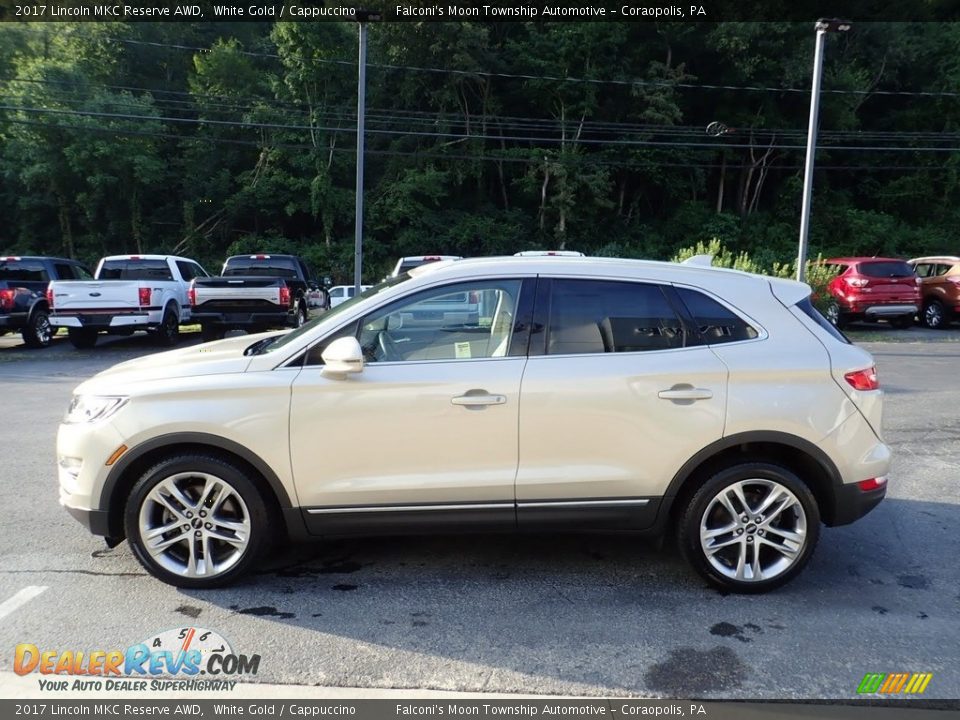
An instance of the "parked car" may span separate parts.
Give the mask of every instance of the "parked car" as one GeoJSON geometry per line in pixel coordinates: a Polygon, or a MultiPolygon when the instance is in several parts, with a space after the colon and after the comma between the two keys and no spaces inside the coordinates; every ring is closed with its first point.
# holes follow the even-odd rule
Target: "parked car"
{"type": "Polygon", "coordinates": [[[50,324],[49,316],[50,310],[47,299],[46,290],[51,280],[86,279],[93,277],[85,266],[75,260],[42,256],[0,256],[0,336],[13,332],[20,331],[24,343],[31,348],[47,347],[56,331],[50,324]]]}
{"type": "Polygon", "coordinates": [[[449,260],[460,260],[462,256],[440,255],[426,255],[422,256],[409,256],[400,258],[393,270],[388,277],[396,277],[410,270],[430,263],[449,260]]]}
{"type": "Polygon", "coordinates": [[[917,273],[921,284],[922,305],[919,317],[921,322],[929,328],[944,328],[960,314],[960,257],[952,256],[933,256],[913,259],[909,261],[917,273]]]}
{"type": "MultiPolygon", "coordinates": [[[[340,285],[331,287],[329,291],[330,301],[330,307],[333,308],[354,297],[356,289],[354,285],[340,285]]],[[[367,290],[372,286],[366,285],[360,285],[361,293],[367,290]]]]}
{"type": "Polygon", "coordinates": [[[71,344],[78,348],[89,348],[95,345],[100,332],[128,335],[140,329],[152,333],[159,344],[170,347],[179,341],[179,326],[191,319],[191,309],[187,294],[191,279],[208,275],[200,264],[188,258],[164,255],[118,255],[102,258],[92,280],[51,281],[47,290],[47,299],[51,312],[50,322],[55,327],[67,327],[71,344]]]}
{"type": "Polygon", "coordinates": [[[881,319],[886,320],[895,328],[905,329],[912,325],[921,303],[919,281],[913,267],[904,260],[874,257],[849,257],[825,260],[824,264],[837,267],[837,276],[828,284],[828,290],[833,299],[827,309],[826,316],[837,328],[843,328],[852,321],[863,320],[874,322],[881,319]]]}
{"type": "Polygon", "coordinates": [[[189,290],[194,319],[201,324],[203,339],[207,341],[223,338],[228,329],[241,329],[250,332],[262,332],[273,328],[302,326],[309,318],[309,291],[319,287],[304,261],[295,255],[258,254],[231,256],[225,263],[220,277],[197,278],[189,290]]]}
{"type": "Polygon", "coordinates": [[[796,576],[811,558],[822,526],[850,524],[883,499],[891,455],[880,434],[882,395],[871,355],[850,343],[814,309],[806,284],[729,270],[611,258],[554,259],[480,258],[423,268],[390,280],[295,330],[251,339],[240,337],[122,363],[77,386],[57,440],[61,505],[112,546],[125,538],[148,573],[172,585],[202,589],[229,583],[250,570],[273,538],[503,530],[674,532],[689,563],[711,584],[734,591],[760,593],[796,576]],[[495,299],[492,315],[479,324],[418,322],[411,308],[465,292],[495,299]]]}

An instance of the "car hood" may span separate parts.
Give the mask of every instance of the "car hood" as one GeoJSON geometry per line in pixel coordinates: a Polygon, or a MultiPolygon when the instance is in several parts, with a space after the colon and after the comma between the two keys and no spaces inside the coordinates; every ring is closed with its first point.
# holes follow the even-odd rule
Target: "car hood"
{"type": "Polygon", "coordinates": [[[120,363],[99,373],[79,386],[75,393],[117,394],[122,386],[134,386],[145,382],[186,377],[244,372],[248,367],[252,358],[243,354],[245,349],[267,334],[254,336],[247,335],[171,351],[158,353],[120,363]]]}

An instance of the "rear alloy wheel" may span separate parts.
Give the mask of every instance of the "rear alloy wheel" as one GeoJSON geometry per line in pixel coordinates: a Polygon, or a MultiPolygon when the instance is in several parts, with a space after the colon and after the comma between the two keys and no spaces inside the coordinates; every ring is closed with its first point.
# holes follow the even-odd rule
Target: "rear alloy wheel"
{"type": "Polygon", "coordinates": [[[297,328],[302,327],[306,323],[307,319],[307,310],[305,304],[301,303],[297,305],[296,314],[294,322],[294,327],[297,328]]]}
{"type": "Polygon", "coordinates": [[[98,331],[85,328],[68,328],[68,334],[69,340],[74,347],[78,349],[86,349],[93,348],[97,341],[98,331]]]}
{"type": "Polygon", "coordinates": [[[155,466],[146,472],[131,492],[125,512],[126,534],[136,557],[151,575],[169,584],[184,588],[210,588],[230,583],[250,568],[265,548],[269,514],[257,486],[237,467],[223,459],[193,454],[176,456],[155,466]]]}
{"type": "Polygon", "coordinates": [[[914,322],[914,315],[907,315],[890,319],[891,326],[897,329],[907,329],[911,328],[914,322]]]}
{"type": "Polygon", "coordinates": [[[45,310],[37,309],[30,318],[27,325],[22,330],[21,335],[24,342],[29,348],[44,348],[50,345],[53,336],[55,332],[49,321],[49,313],[45,310]]]}
{"type": "Polygon", "coordinates": [[[932,329],[942,329],[947,325],[946,318],[946,313],[943,304],[937,300],[931,300],[926,305],[922,314],[922,321],[925,326],[932,329]]]}
{"type": "Polygon", "coordinates": [[[847,322],[840,309],[839,305],[834,300],[826,307],[825,316],[829,322],[839,329],[842,329],[846,326],[847,322]]]}
{"type": "Polygon", "coordinates": [[[171,346],[176,345],[179,340],[179,319],[175,311],[168,308],[164,313],[162,320],[156,331],[155,338],[158,344],[162,346],[171,346]]]}
{"type": "Polygon", "coordinates": [[[678,527],[678,538],[681,550],[694,569],[710,583],[723,589],[743,593],[764,592],[785,584],[800,572],[809,560],[819,537],[820,515],[816,501],[809,489],[794,473],[784,467],[763,463],[746,463],[717,473],[696,492],[685,508],[678,527]]]}

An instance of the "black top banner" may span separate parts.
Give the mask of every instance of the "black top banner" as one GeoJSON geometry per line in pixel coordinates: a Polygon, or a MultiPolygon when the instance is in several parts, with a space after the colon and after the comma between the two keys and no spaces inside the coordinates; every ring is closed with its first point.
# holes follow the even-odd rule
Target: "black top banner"
{"type": "Polygon", "coordinates": [[[679,0],[675,2],[657,0],[624,0],[589,2],[532,2],[493,0],[469,2],[397,2],[336,0],[142,0],[0,0],[0,22],[23,22],[95,21],[100,22],[209,22],[226,21],[275,22],[279,21],[310,22],[336,21],[367,22],[643,22],[811,21],[841,15],[844,20],[855,22],[882,21],[910,21],[931,22],[960,20],[960,0],[849,0],[840,4],[826,0],[679,0]]]}

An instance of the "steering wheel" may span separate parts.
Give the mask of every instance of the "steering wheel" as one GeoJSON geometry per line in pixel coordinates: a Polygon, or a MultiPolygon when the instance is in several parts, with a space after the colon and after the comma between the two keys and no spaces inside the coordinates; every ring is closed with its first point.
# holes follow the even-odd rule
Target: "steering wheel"
{"type": "Polygon", "coordinates": [[[379,350],[377,360],[383,362],[396,361],[403,360],[401,353],[395,340],[391,337],[387,331],[380,331],[377,340],[379,350]]]}

